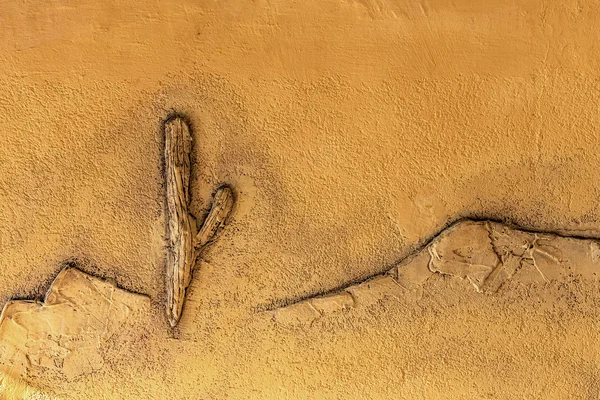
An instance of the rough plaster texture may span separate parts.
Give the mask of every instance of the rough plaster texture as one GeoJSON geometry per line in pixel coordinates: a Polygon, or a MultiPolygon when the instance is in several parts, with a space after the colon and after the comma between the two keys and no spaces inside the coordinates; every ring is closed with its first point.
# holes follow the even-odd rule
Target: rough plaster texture
{"type": "Polygon", "coordinates": [[[15,298],[41,298],[65,261],[76,259],[81,270],[116,282],[121,288],[149,295],[153,312],[148,331],[129,355],[112,361],[111,366],[69,383],[50,375],[30,377],[28,383],[62,399],[379,398],[471,399],[476,398],[597,398],[599,389],[598,286],[593,280],[574,279],[549,282],[545,287],[528,288],[517,285],[499,298],[475,292],[466,280],[437,277],[427,281],[420,301],[381,301],[365,309],[332,315],[311,325],[287,329],[258,311],[269,305],[326,292],[384,272],[451,222],[462,217],[502,219],[530,229],[600,236],[600,107],[600,9],[589,0],[555,2],[387,1],[126,2],[8,1],[0,8],[0,302],[15,298]],[[164,315],[165,217],[161,122],[174,110],[188,115],[193,125],[192,214],[204,216],[216,184],[231,184],[239,200],[231,222],[197,267],[179,327],[171,331],[164,315]]]}

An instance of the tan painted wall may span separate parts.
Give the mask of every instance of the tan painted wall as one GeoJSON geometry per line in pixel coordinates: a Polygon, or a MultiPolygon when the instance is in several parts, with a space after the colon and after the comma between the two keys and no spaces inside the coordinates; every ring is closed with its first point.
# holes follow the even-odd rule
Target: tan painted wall
{"type": "Polygon", "coordinates": [[[116,2],[52,0],[3,3],[0,9],[0,299],[41,296],[66,259],[82,259],[87,272],[114,279],[121,287],[150,295],[155,311],[146,339],[120,359],[111,360],[103,371],[67,384],[52,376],[32,376],[31,383],[64,398],[354,398],[460,399],[485,398],[592,398],[598,390],[598,283],[583,282],[577,289],[586,300],[574,308],[552,289],[537,288],[532,295],[512,294],[499,300],[466,291],[460,283],[439,283],[419,308],[387,303],[364,312],[339,316],[295,331],[278,327],[254,311],[262,305],[326,291],[386,270],[450,221],[463,217],[503,219],[531,229],[600,236],[600,29],[600,10],[594,1],[539,2],[395,1],[116,2]],[[173,110],[187,114],[194,125],[193,212],[202,217],[216,184],[230,183],[239,197],[235,216],[218,242],[208,252],[196,273],[180,327],[170,332],[164,314],[165,222],[161,122],[173,110]],[[540,311],[539,302],[556,305],[540,311]]]}

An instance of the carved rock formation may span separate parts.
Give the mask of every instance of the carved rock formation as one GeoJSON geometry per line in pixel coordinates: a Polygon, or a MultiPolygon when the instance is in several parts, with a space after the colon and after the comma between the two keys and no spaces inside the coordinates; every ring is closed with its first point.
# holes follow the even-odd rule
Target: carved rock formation
{"type": "Polygon", "coordinates": [[[544,284],[552,280],[564,279],[568,276],[578,276],[585,279],[600,279],[600,243],[596,240],[561,236],[554,234],[529,232],[513,228],[497,222],[464,220],[457,223],[442,232],[423,249],[399,263],[385,273],[335,292],[313,297],[270,311],[275,321],[282,323],[309,323],[325,314],[370,305],[386,297],[406,296],[419,290],[428,279],[435,274],[468,280],[478,292],[496,293],[506,282],[513,281],[524,285],[544,284]]]}
{"type": "Polygon", "coordinates": [[[103,354],[112,347],[123,344],[120,338],[132,339],[141,335],[143,326],[148,319],[150,303],[148,296],[133,293],[120,289],[113,284],[91,276],[75,268],[67,267],[60,272],[52,284],[43,302],[17,300],[8,302],[5,306],[0,317],[0,372],[16,378],[23,378],[33,370],[52,370],[63,375],[70,380],[84,374],[93,372],[102,368],[104,362],[103,354]]]}

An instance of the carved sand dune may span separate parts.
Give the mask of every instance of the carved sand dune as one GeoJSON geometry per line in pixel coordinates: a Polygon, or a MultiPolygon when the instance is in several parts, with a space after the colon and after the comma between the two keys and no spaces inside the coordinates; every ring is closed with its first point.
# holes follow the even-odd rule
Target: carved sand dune
{"type": "Polygon", "coordinates": [[[281,323],[309,323],[325,314],[373,304],[386,297],[406,296],[419,290],[426,281],[435,274],[468,280],[477,292],[494,293],[500,290],[505,283],[512,281],[525,285],[542,284],[572,276],[578,276],[585,279],[597,279],[600,275],[600,244],[597,240],[562,236],[555,234],[523,231],[497,222],[463,220],[446,229],[417,253],[404,260],[386,272],[364,281],[324,295],[311,297],[281,308],[271,310],[274,320],[281,323]]]}
{"type": "Polygon", "coordinates": [[[67,267],[60,272],[50,287],[44,302],[17,300],[6,304],[0,317],[0,372],[16,378],[25,378],[32,370],[55,371],[70,380],[84,374],[91,373],[101,368],[104,363],[103,354],[112,347],[123,344],[120,338],[127,340],[142,336],[142,328],[149,315],[150,300],[147,296],[133,293],[120,289],[113,284],[89,275],[75,268],[67,267]]]}

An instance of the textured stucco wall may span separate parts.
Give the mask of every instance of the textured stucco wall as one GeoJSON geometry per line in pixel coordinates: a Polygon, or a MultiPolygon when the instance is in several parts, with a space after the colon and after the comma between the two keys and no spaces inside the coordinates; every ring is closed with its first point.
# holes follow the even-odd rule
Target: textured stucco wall
{"type": "MultiPolygon", "coordinates": [[[[598,353],[596,311],[589,302],[576,311],[559,302],[565,320],[539,312],[532,297],[516,295],[511,313],[488,298],[469,293],[456,283],[436,285],[420,310],[392,304],[297,331],[282,330],[253,312],[260,305],[321,292],[384,271],[452,220],[463,217],[504,219],[530,229],[568,231],[597,236],[600,232],[600,51],[600,8],[592,1],[540,2],[398,1],[114,2],[6,2],[0,6],[0,240],[0,299],[41,296],[66,259],[81,259],[88,272],[114,279],[121,287],[150,295],[155,313],[145,342],[101,373],[67,385],[51,377],[33,377],[32,382],[67,398],[101,398],[105,390],[117,398],[304,398],[373,397],[438,398],[518,398],[519,391],[534,397],[552,388],[557,397],[597,391],[599,361],[592,356],[586,366],[574,364],[566,377],[557,362],[570,365],[569,351],[598,353]],[[180,328],[170,333],[163,313],[165,234],[161,122],[173,110],[187,114],[194,125],[193,213],[202,217],[216,184],[229,182],[239,197],[234,219],[198,267],[180,328]],[[466,335],[472,338],[461,346],[457,340],[466,335]]],[[[540,288],[537,294],[550,305],[560,295],[540,288]]],[[[597,297],[592,286],[583,286],[582,294],[597,297]]]]}

